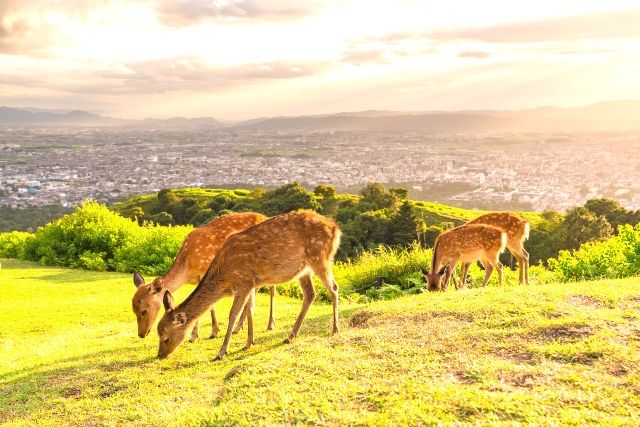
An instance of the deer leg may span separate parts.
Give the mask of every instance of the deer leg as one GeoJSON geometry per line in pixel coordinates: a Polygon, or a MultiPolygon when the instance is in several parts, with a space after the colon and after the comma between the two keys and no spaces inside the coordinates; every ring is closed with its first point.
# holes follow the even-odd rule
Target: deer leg
{"type": "Polygon", "coordinates": [[[529,254],[523,247],[521,251],[522,253],[523,259],[523,263],[525,274],[525,281],[526,285],[529,285],[529,254]]]}
{"type": "Polygon", "coordinates": [[[491,274],[493,270],[493,267],[490,262],[484,260],[480,262],[482,263],[482,264],[485,269],[485,276],[482,287],[486,287],[489,281],[491,274]]]}
{"type": "Polygon", "coordinates": [[[330,263],[323,262],[318,266],[318,270],[314,270],[331,297],[333,308],[333,327],[332,334],[336,335],[339,331],[338,318],[338,285],[335,280],[332,271],[330,263]]]}
{"type": "Polygon", "coordinates": [[[193,342],[198,338],[199,334],[199,322],[196,318],[196,320],[194,323],[193,330],[192,328],[191,336],[189,340],[191,342],[193,342]]]}
{"type": "Polygon", "coordinates": [[[295,338],[297,336],[305,316],[310,306],[314,300],[316,296],[315,289],[314,289],[310,274],[307,273],[299,278],[299,282],[302,290],[303,296],[303,301],[301,310],[292,330],[289,336],[284,342],[287,343],[291,343],[295,338]]]}
{"type": "Polygon", "coordinates": [[[250,289],[243,289],[241,288],[236,291],[229,316],[229,321],[226,334],[221,348],[214,360],[221,360],[226,355],[234,326],[241,311],[245,306],[252,290],[250,289]]]}
{"type": "Polygon", "coordinates": [[[273,330],[275,326],[274,312],[274,308],[275,298],[276,289],[275,285],[271,286],[269,291],[270,295],[270,310],[269,321],[268,325],[267,330],[273,330]]]}
{"type": "Polygon", "coordinates": [[[237,334],[243,329],[245,320],[247,319],[247,314],[246,310],[243,310],[235,327],[233,331],[233,334],[237,334]]]}
{"type": "Polygon", "coordinates": [[[461,275],[460,284],[461,288],[466,288],[468,271],[469,268],[471,263],[467,262],[463,262],[461,269],[461,275]]]}
{"type": "Polygon", "coordinates": [[[503,267],[499,260],[497,258],[496,260],[490,261],[493,268],[497,270],[498,276],[499,286],[502,287],[503,283],[503,267]]]}
{"type": "Polygon", "coordinates": [[[456,269],[455,264],[452,268],[452,264],[448,265],[445,272],[444,281],[442,288],[443,291],[446,291],[450,280],[452,281],[457,291],[459,289],[456,276],[456,269]]]}
{"type": "Polygon", "coordinates": [[[255,294],[256,296],[255,290],[250,293],[250,296],[244,308],[244,312],[246,313],[247,320],[247,324],[248,332],[246,344],[243,350],[247,350],[253,345],[254,341],[253,316],[254,310],[255,294]]]}
{"type": "Polygon", "coordinates": [[[213,339],[216,338],[219,333],[220,329],[217,320],[216,316],[215,309],[212,307],[210,311],[212,323],[212,331],[210,337],[209,335],[209,339],[213,339]]]}

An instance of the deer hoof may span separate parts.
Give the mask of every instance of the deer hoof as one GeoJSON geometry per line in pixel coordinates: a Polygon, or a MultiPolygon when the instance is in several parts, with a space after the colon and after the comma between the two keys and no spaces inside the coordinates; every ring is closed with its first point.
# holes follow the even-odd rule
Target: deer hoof
{"type": "Polygon", "coordinates": [[[224,357],[224,353],[219,353],[214,359],[214,361],[219,361],[223,359],[224,357]]]}
{"type": "Polygon", "coordinates": [[[209,339],[213,339],[217,338],[217,334],[212,334],[207,338],[209,339]]]}

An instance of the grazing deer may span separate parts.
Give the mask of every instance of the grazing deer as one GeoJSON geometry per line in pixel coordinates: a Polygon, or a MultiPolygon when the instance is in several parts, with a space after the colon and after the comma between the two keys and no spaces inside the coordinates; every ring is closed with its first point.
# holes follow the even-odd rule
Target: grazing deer
{"type": "MultiPolygon", "coordinates": [[[[529,223],[518,215],[512,212],[493,212],[481,216],[468,222],[467,224],[481,224],[490,225],[495,227],[506,233],[507,237],[507,248],[514,257],[518,260],[519,272],[519,284],[529,284],[529,254],[524,248],[524,243],[529,237],[530,227],[529,223]]],[[[466,263],[462,266],[461,275],[461,285],[466,284],[466,276],[471,263],[466,263]]],[[[453,273],[455,278],[455,270],[453,273]]]]}
{"type": "Polygon", "coordinates": [[[507,234],[495,227],[482,224],[470,224],[457,227],[439,235],[434,245],[431,265],[428,271],[421,267],[424,281],[428,284],[428,289],[432,291],[445,290],[450,277],[453,273],[458,262],[471,263],[479,259],[485,268],[485,277],[483,286],[487,285],[493,269],[497,269],[500,287],[502,284],[502,266],[499,260],[499,256],[505,249],[507,241],[507,234]]]}
{"type": "MultiPolygon", "coordinates": [[[[186,332],[198,317],[224,296],[234,296],[225,339],[215,360],[221,360],[227,352],[234,322],[256,288],[285,282],[298,278],[302,288],[303,298],[302,308],[290,334],[284,342],[291,342],[297,335],[306,314],[315,297],[311,274],[316,274],[330,294],[333,305],[333,333],[338,333],[338,286],[333,277],[332,262],[340,241],[341,233],[337,225],[330,219],[311,211],[303,211],[276,216],[246,230],[230,236],[223,244],[216,257],[196,288],[180,306],[174,307],[171,292],[165,292],[164,301],[166,312],[158,324],[159,345],[158,358],[166,358],[184,341],[186,332]]],[[[253,344],[252,305],[250,300],[247,317],[249,334],[245,348],[249,348],[253,344]]]]}
{"type": "MultiPolygon", "coordinates": [[[[158,315],[162,302],[164,290],[174,291],[186,283],[197,283],[208,269],[216,253],[229,236],[266,220],[266,216],[256,213],[235,213],[220,217],[193,231],[188,235],[168,272],[164,275],[157,278],[149,285],[145,284],[144,278],[136,272],[132,278],[137,289],[132,300],[132,308],[137,318],[138,330],[138,336],[142,338],[146,337],[158,315]]],[[[274,298],[275,290],[271,287],[271,308],[268,329],[274,329],[274,298]]],[[[212,325],[212,332],[210,338],[215,338],[219,332],[219,328],[213,307],[211,311],[212,325]]],[[[191,340],[198,338],[198,322],[196,321],[192,331],[191,340]]],[[[236,331],[240,329],[242,322],[241,318],[236,331]]]]}

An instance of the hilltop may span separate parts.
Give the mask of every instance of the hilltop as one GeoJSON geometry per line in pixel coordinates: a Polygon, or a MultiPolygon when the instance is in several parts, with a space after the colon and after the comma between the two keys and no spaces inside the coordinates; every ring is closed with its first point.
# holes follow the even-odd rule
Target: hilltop
{"type": "MultiPolygon", "coordinates": [[[[0,422],[9,425],[243,425],[304,424],[327,425],[365,424],[369,425],[459,423],[479,425],[586,425],[634,425],[640,417],[640,341],[640,291],[634,279],[477,289],[434,294],[421,294],[367,304],[341,303],[339,336],[330,337],[330,305],[314,303],[297,340],[291,345],[281,344],[299,312],[300,301],[277,296],[275,331],[265,332],[269,300],[264,294],[258,297],[256,345],[243,352],[243,333],[232,338],[229,355],[221,362],[211,362],[221,344],[222,338],[185,343],[167,360],[156,360],[157,337],[137,338],[129,300],[133,290],[130,275],[53,268],[3,259],[0,274],[4,305],[0,321],[13,326],[0,330],[0,422]]],[[[216,307],[223,325],[231,300],[225,299],[216,307]]],[[[186,286],[177,293],[181,301],[193,288],[186,286]]],[[[203,322],[201,335],[208,335],[209,321],[203,322]]]]}

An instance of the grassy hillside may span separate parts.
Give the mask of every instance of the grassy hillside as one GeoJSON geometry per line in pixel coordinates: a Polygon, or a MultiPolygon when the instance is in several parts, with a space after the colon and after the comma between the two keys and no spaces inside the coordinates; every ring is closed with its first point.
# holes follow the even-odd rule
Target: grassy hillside
{"type": "MultiPolygon", "coordinates": [[[[637,425],[640,421],[640,288],[635,279],[554,285],[476,289],[440,294],[424,294],[364,305],[343,303],[340,313],[342,333],[330,338],[330,305],[314,304],[295,344],[280,344],[293,324],[301,301],[278,297],[276,330],[265,333],[269,302],[263,294],[258,298],[256,344],[250,351],[241,351],[244,336],[234,336],[227,359],[212,363],[222,338],[185,343],[167,361],[156,360],[157,338],[153,335],[142,341],[135,336],[135,320],[129,306],[133,288],[129,275],[49,268],[12,260],[2,260],[0,283],[3,305],[0,334],[0,422],[10,425],[84,425],[270,425],[276,423],[307,423],[325,425],[364,424],[380,425],[455,422],[484,425],[534,423],[540,425],[569,424],[637,425]]],[[[223,320],[230,306],[228,298],[217,307],[223,320]]],[[[177,294],[179,301],[191,290],[187,287],[177,294]]],[[[205,322],[201,335],[208,336],[209,322],[205,322]]]]}
{"type": "MultiPolygon", "coordinates": [[[[487,211],[466,209],[433,202],[417,201],[413,201],[414,206],[418,209],[428,224],[435,224],[449,221],[453,222],[457,225],[475,218],[487,211]]],[[[249,190],[237,189],[237,190],[202,188],[183,188],[174,190],[175,194],[181,197],[187,197],[197,200],[208,200],[218,195],[223,194],[229,195],[232,198],[241,198],[247,196],[250,192],[249,190]]],[[[140,207],[146,212],[152,211],[158,207],[157,193],[134,197],[117,203],[112,206],[113,210],[125,216],[135,207],[140,207]]],[[[540,221],[540,213],[536,212],[525,212],[521,214],[534,225],[540,221]]],[[[350,194],[339,194],[336,200],[345,200],[358,197],[350,194]]]]}

